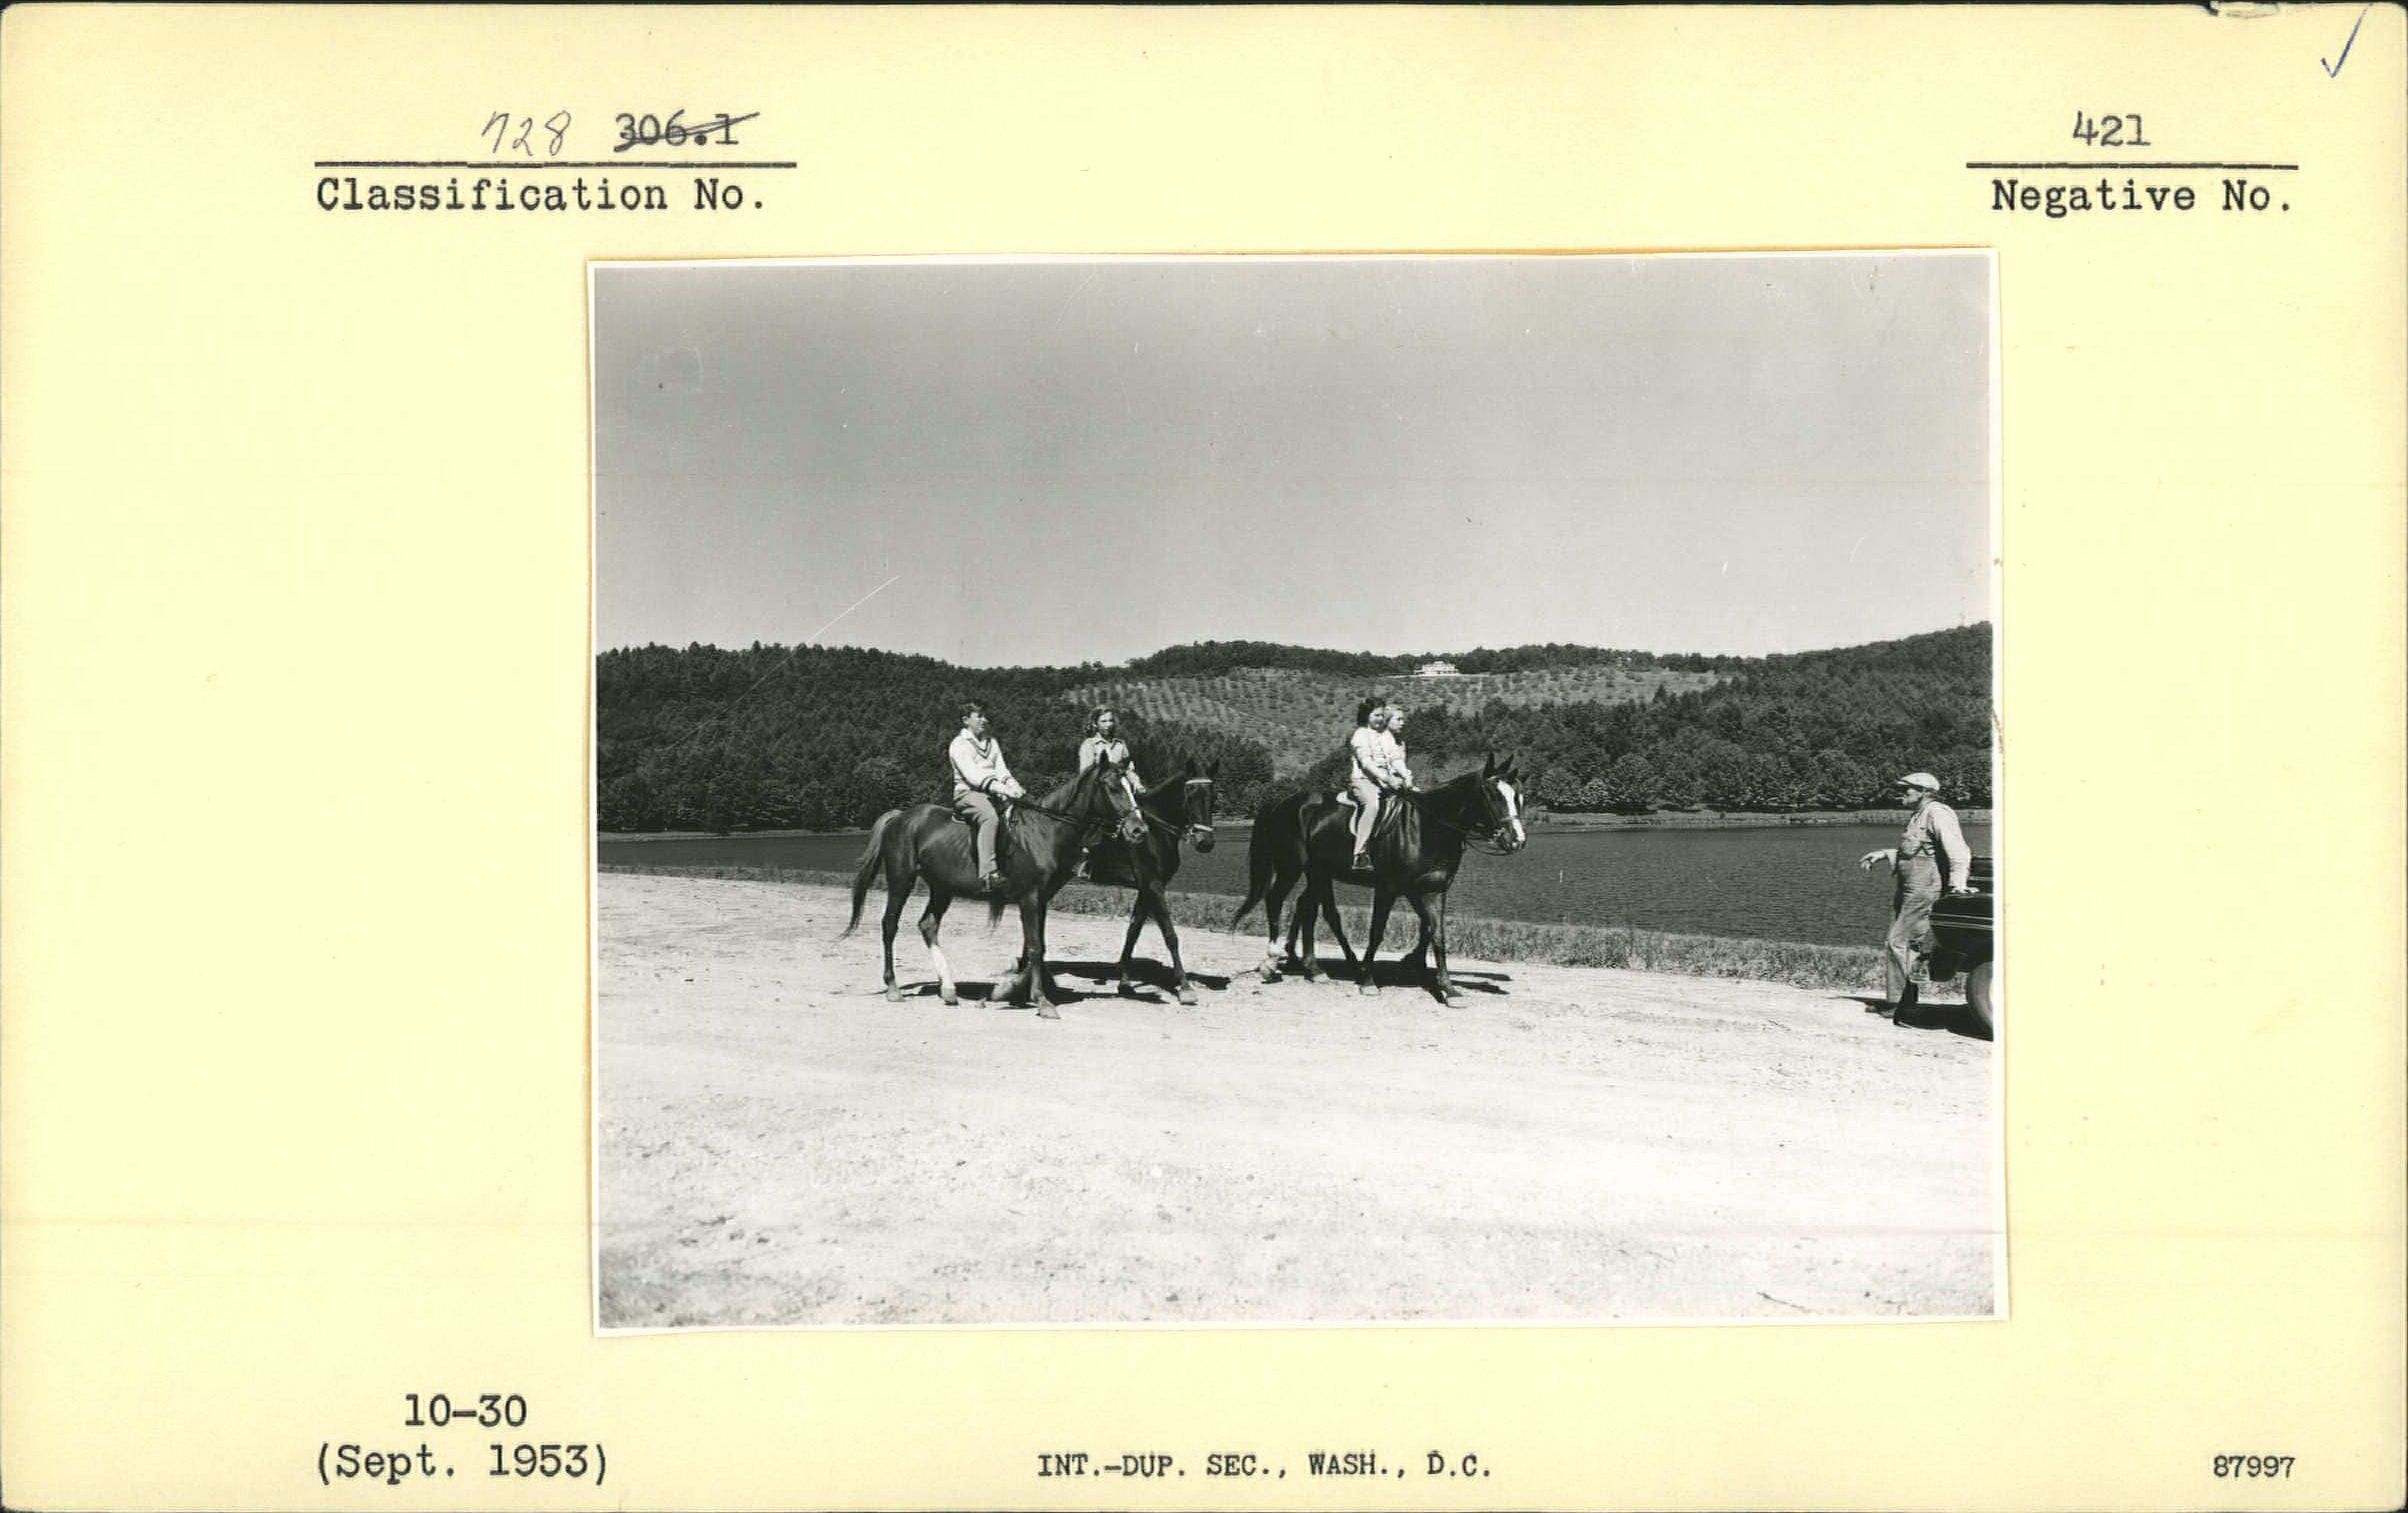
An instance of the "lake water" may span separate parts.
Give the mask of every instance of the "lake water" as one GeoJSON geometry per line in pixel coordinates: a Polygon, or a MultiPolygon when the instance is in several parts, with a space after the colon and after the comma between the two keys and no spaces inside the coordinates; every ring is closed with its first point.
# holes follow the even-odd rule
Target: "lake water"
{"type": "MultiPolygon", "coordinates": [[[[1463,913],[1524,920],[1600,924],[1684,933],[1837,944],[1878,944],[1889,919],[1890,882],[1886,867],[1868,876],[1854,866],[1864,851],[1895,844],[1899,825],[1844,824],[1728,828],[1637,828],[1581,832],[1534,832],[1527,848],[1512,857],[1469,855],[1457,876],[1451,908],[1463,913]]],[[[604,864],[777,867],[849,873],[865,842],[858,834],[661,840],[601,840],[598,854],[604,864]]],[[[1174,889],[1242,895],[1245,887],[1247,831],[1227,827],[1211,855],[1187,851],[1174,889]]],[[[1976,852],[1989,852],[1990,827],[1968,823],[1966,837],[1976,852]]],[[[1368,889],[1343,887],[1341,901],[1368,904],[1368,889]]]]}

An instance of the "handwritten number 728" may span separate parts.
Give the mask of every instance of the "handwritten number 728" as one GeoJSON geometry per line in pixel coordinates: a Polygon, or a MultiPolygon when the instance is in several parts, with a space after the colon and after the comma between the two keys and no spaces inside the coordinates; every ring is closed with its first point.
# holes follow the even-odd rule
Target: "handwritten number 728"
{"type": "Polygon", "coordinates": [[[559,157],[565,143],[565,134],[572,120],[569,110],[561,109],[539,124],[532,116],[520,116],[504,111],[491,113],[481,134],[491,138],[491,150],[496,156],[515,150],[530,158],[538,156],[537,140],[547,135],[540,156],[559,157]]]}

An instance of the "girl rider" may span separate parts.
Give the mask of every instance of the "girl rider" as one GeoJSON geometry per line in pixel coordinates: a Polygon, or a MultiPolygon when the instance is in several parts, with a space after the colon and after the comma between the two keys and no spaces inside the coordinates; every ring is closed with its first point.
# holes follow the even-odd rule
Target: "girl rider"
{"type": "Polygon", "coordinates": [[[1390,705],[1384,695],[1363,699],[1356,713],[1357,727],[1348,740],[1351,762],[1347,784],[1357,803],[1352,823],[1353,854],[1352,869],[1358,873],[1372,870],[1368,847],[1378,819],[1383,794],[1403,786],[1387,733],[1390,705]]]}
{"type": "MultiPolygon", "coordinates": [[[[1098,706],[1091,710],[1087,726],[1087,733],[1078,750],[1077,771],[1083,773],[1098,762],[1109,761],[1118,763],[1127,771],[1129,782],[1142,789],[1128,744],[1118,735],[1116,714],[1109,706],[1098,706]]],[[[1081,874],[1094,881],[1094,853],[1091,845],[1082,859],[1081,874]]]]}

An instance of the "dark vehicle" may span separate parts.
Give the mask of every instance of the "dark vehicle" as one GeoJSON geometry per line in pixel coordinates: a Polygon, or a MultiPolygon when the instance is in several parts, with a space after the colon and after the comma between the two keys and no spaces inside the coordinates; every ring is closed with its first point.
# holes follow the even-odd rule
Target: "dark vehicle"
{"type": "Polygon", "coordinates": [[[1994,858],[1976,855],[1971,862],[1968,881],[1974,892],[1964,895],[1943,894],[1933,907],[1930,921],[1933,943],[1927,966],[1934,983],[1965,974],[1967,1002],[1986,1030],[1996,1034],[1996,1021],[1991,990],[1994,962],[1996,880],[1994,858]]]}

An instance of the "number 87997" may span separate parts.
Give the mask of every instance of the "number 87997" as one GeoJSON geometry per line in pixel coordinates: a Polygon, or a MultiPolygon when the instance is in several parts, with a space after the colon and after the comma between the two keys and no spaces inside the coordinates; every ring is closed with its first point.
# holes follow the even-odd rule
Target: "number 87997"
{"type": "Polygon", "coordinates": [[[2289,1455],[2232,1454],[2214,1456],[2212,1473],[2219,1478],[2243,1477],[2252,1478],[2288,1478],[2297,1458],[2289,1455]]]}

